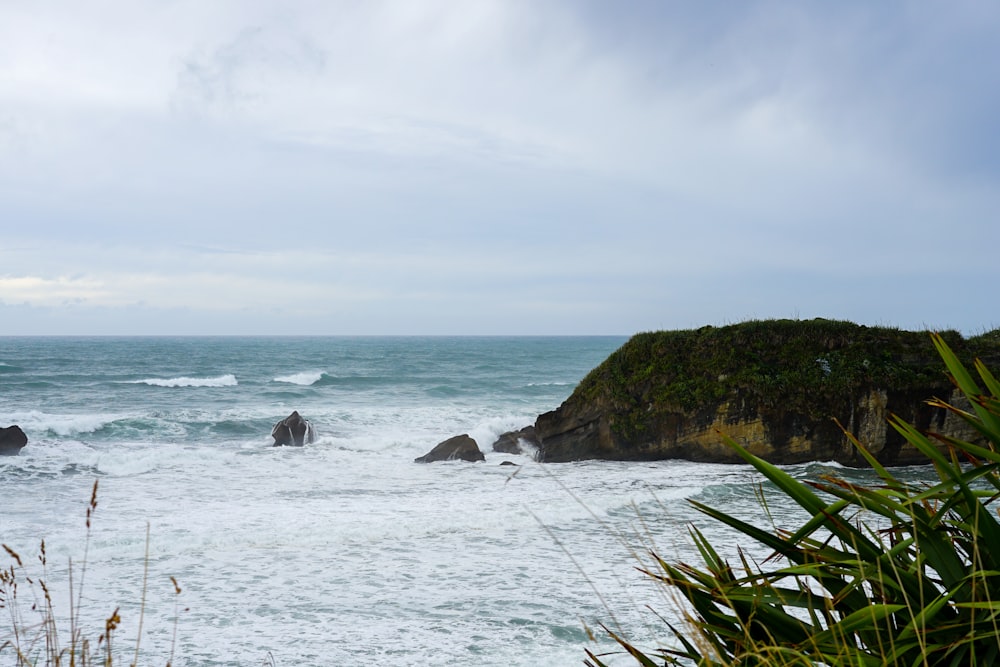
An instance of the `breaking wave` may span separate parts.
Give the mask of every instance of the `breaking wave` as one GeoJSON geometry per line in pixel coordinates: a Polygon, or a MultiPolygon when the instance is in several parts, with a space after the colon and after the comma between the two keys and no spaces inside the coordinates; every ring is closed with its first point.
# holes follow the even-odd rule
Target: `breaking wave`
{"type": "Polygon", "coordinates": [[[97,432],[114,422],[117,416],[109,414],[52,414],[34,410],[28,412],[14,413],[9,416],[27,433],[49,432],[62,437],[68,437],[97,432]]]}
{"type": "Polygon", "coordinates": [[[325,377],[326,373],[319,371],[307,371],[284,376],[275,377],[272,381],[283,383],[293,384],[301,386],[309,386],[317,383],[325,377]]]}
{"type": "Polygon", "coordinates": [[[228,374],[222,376],[211,378],[199,378],[181,377],[165,379],[159,378],[153,378],[131,381],[130,384],[143,384],[160,387],[225,387],[236,386],[238,382],[234,374],[228,374]]]}

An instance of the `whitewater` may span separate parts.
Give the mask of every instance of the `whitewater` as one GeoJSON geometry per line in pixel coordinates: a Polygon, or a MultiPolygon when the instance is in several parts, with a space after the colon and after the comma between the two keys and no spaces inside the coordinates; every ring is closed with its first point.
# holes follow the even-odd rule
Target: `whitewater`
{"type": "MultiPolygon", "coordinates": [[[[580,665],[585,649],[614,651],[599,626],[622,627],[643,646],[671,638],[650,609],[676,620],[677,603],[636,570],[653,548],[666,559],[699,562],[687,532],[692,521],[727,550],[736,547],[731,535],[697,515],[684,500],[690,497],[756,521],[762,520],[754,489],[759,479],[748,467],[673,462],[536,464],[530,457],[492,452],[490,446],[501,433],[531,424],[539,413],[556,408],[589,371],[626,340],[622,337],[144,338],[0,338],[0,426],[19,424],[31,440],[17,457],[0,457],[0,541],[16,550],[32,569],[41,539],[46,543],[49,583],[58,609],[68,609],[70,560],[76,583],[86,558],[81,615],[95,639],[109,613],[121,607],[120,646],[132,652],[143,600],[144,569],[148,569],[139,664],[210,665],[580,665]],[[487,457],[484,463],[447,462],[425,465],[412,462],[439,442],[462,432],[473,436],[487,457]],[[270,428],[294,409],[313,422],[319,440],[302,448],[271,447],[270,428]],[[95,479],[99,498],[88,540],[84,517],[95,479]]],[[[796,475],[814,477],[832,467],[818,463],[788,468],[796,475]]],[[[770,507],[773,520],[792,519],[797,510],[777,502],[770,507]]],[[[633,664],[621,655],[608,657],[611,665],[633,664]]],[[[10,625],[0,621],[0,645],[10,625]]]]}

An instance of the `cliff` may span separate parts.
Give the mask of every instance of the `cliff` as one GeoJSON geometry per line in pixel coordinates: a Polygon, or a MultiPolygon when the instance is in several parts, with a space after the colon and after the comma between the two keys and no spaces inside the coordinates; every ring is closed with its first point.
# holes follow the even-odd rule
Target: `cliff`
{"type": "MultiPolygon", "coordinates": [[[[539,416],[535,424],[540,460],[552,462],[586,459],[643,460],[677,458],[701,461],[734,462],[738,460],[722,442],[719,431],[741,442],[754,453],[777,464],[831,459],[847,465],[865,465],[834,420],[854,434],[886,465],[899,465],[926,462],[886,423],[886,417],[893,412],[922,429],[967,438],[974,437],[957,418],[924,403],[934,397],[953,399],[953,386],[927,332],[913,332],[820,319],[809,321],[771,320],[689,330],[637,334],[586,377],[559,409],[539,416]]],[[[1000,334],[999,330],[968,339],[955,332],[943,332],[946,341],[965,362],[979,356],[994,369],[1000,361],[1000,334]]]]}

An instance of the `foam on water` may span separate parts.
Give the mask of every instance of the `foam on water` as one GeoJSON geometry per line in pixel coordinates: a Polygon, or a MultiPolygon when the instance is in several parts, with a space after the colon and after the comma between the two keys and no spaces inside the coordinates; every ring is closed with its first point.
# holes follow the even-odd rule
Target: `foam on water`
{"type": "MultiPolygon", "coordinates": [[[[755,475],[745,467],[674,462],[537,464],[529,456],[495,453],[490,447],[500,434],[527,426],[541,412],[555,408],[578,381],[621,342],[610,339],[245,339],[23,340],[16,346],[0,338],[0,355],[57,381],[29,390],[0,381],[0,421],[20,422],[31,440],[19,456],[0,458],[4,498],[0,536],[28,558],[44,536],[52,570],[47,578],[59,605],[66,609],[66,562],[82,558],[85,508],[95,478],[100,485],[88,557],[83,617],[96,638],[113,608],[122,606],[122,639],[134,637],[141,598],[146,526],[150,526],[149,585],[141,663],[166,663],[178,610],[169,576],[181,584],[175,665],[262,664],[272,656],[277,665],[382,664],[486,665],[580,665],[587,639],[582,626],[615,620],[641,637],[662,637],[663,628],[645,607],[648,603],[670,619],[674,609],[633,567],[650,546],[667,557],[699,562],[686,536],[688,522],[702,520],[684,498],[723,503],[723,508],[753,517],[755,475]],[[473,436],[486,456],[485,462],[412,463],[439,442],[461,432],[473,436]],[[271,447],[270,428],[294,409],[315,424],[319,439],[304,447],[271,447]],[[148,386],[222,388],[226,391],[151,391],[148,386]],[[320,368],[337,368],[338,379],[312,369],[320,368]]],[[[710,539],[723,535],[722,550],[736,544],[709,524],[700,524],[710,539]]],[[[614,648],[604,640],[594,650],[614,648]]]]}
{"type": "Polygon", "coordinates": [[[310,386],[316,384],[324,377],[325,373],[321,371],[306,371],[289,375],[275,377],[273,381],[275,382],[293,384],[303,386],[310,386]]]}
{"type": "Polygon", "coordinates": [[[96,432],[114,422],[119,416],[105,413],[85,414],[51,414],[35,410],[27,411],[6,413],[5,418],[12,423],[17,423],[25,432],[38,433],[48,433],[63,437],[72,436],[96,432]]]}
{"type": "Polygon", "coordinates": [[[180,377],[170,378],[165,379],[161,378],[150,378],[132,381],[131,384],[142,384],[159,387],[227,387],[236,386],[238,383],[236,376],[232,374],[227,374],[222,376],[206,378],[180,377]]]}

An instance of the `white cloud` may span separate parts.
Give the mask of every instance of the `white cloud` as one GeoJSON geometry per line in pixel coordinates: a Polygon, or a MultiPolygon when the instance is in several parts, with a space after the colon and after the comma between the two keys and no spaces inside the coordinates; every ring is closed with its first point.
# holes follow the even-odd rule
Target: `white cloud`
{"type": "Polygon", "coordinates": [[[878,280],[893,281],[896,294],[917,294],[942,264],[967,273],[992,265],[998,201],[992,120],[1000,97],[988,66],[998,54],[985,35],[1000,11],[958,3],[937,23],[932,5],[917,2],[904,10],[847,3],[836,9],[765,2],[721,11],[702,5],[637,3],[629,13],[602,3],[477,2],[183,2],[57,3],[0,7],[0,269],[3,303],[48,308],[71,302],[79,318],[85,308],[209,313],[241,313],[240,326],[271,326],[273,312],[350,313],[359,326],[477,329],[502,322],[500,309],[540,328],[624,331],[719,312],[787,314],[812,298],[845,316],[879,309],[878,280]],[[976,241],[949,246],[938,235],[976,241]],[[456,303],[469,317],[452,317],[456,303]]]}
{"type": "Polygon", "coordinates": [[[48,278],[34,276],[0,277],[0,302],[10,305],[23,304],[47,306],[82,302],[97,303],[105,301],[112,293],[102,281],[89,278],[64,277],[48,278]]]}

